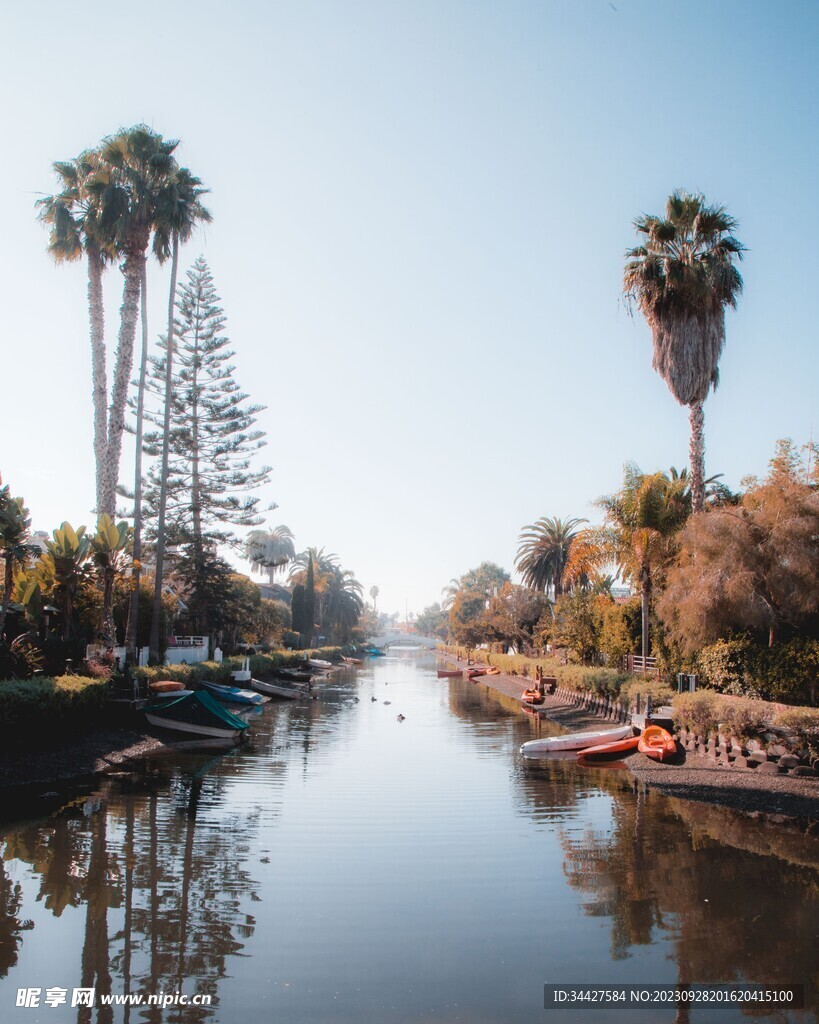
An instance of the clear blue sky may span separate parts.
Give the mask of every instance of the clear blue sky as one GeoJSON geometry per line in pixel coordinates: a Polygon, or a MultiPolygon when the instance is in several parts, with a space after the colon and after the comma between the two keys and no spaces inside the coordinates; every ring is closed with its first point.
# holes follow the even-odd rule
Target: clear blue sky
{"type": "MultiPolygon", "coordinates": [[[[212,188],[213,225],[182,254],[184,267],[204,252],[223,298],[241,384],[268,409],[261,417],[274,473],[265,497],[279,503],[269,522],[290,524],[300,547],[315,544],[337,552],[368,588],[379,584],[383,609],[421,609],[448,580],[488,557],[511,569],[520,527],[541,515],[594,515],[593,498],[616,488],[627,458],[649,470],[687,463],[687,416],[651,369],[649,329],[628,315],[619,297],[622,263],[636,213],[659,211],[672,188],[685,187],[729,205],[747,247],[741,308],[729,315],[720,389],[706,403],[707,468],[735,486],[746,473],[762,471],[778,436],[804,441],[819,424],[816,292],[819,6],[810,2],[579,0],[527,2],[383,2],[147,3],[111,7],[92,19],[52,2],[4,7],[0,22],[6,147],[1,169],[6,239],[2,257],[5,370],[0,415],[0,473],[30,503],[36,528],[89,521],[93,497],[89,355],[84,267],[54,268],[32,208],[37,193],[52,190],[51,164],[138,120],[182,141],[178,157],[212,188]]],[[[156,269],[149,286],[154,334],[161,329],[167,273],[156,269]]],[[[109,344],[116,329],[121,276],[114,270],[106,287],[109,344]]]]}

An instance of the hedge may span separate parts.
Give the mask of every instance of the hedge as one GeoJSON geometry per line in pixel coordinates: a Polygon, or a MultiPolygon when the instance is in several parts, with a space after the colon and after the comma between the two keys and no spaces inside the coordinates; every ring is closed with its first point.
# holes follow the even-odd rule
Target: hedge
{"type": "MultiPolygon", "coordinates": [[[[150,682],[161,680],[173,680],[188,684],[204,680],[213,682],[230,683],[232,672],[241,669],[244,659],[240,657],[229,657],[220,662],[207,661],[186,665],[169,665],[137,668],[132,671],[136,678],[150,682]]],[[[323,647],[304,651],[284,651],[250,656],[250,669],[253,677],[264,678],[272,674],[275,669],[295,665],[303,661],[305,657],[333,660],[340,657],[341,647],[323,647]]]]}
{"type": "Polygon", "coordinates": [[[0,731],[6,739],[36,739],[41,735],[69,728],[73,729],[98,722],[104,708],[108,693],[108,682],[90,677],[69,675],[52,678],[0,681],[0,731]]]}

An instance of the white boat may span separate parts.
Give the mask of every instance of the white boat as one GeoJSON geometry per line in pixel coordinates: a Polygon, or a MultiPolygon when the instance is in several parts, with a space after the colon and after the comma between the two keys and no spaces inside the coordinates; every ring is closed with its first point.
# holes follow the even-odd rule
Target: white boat
{"type": "Polygon", "coordinates": [[[248,728],[248,723],[224,708],[212,695],[205,691],[198,691],[185,695],[177,691],[171,699],[165,699],[145,706],[143,710],[147,719],[152,725],[162,728],[209,738],[230,740],[238,742],[243,731],[248,728]]]}
{"type": "Polygon", "coordinates": [[[573,751],[580,750],[599,744],[617,741],[633,735],[633,729],[631,725],[625,725],[620,727],[601,731],[566,734],[547,738],[528,741],[521,746],[520,753],[526,756],[537,756],[548,753],[560,751],[573,751]]]}
{"type": "Polygon", "coordinates": [[[253,689],[263,694],[293,699],[303,698],[309,695],[307,690],[301,687],[290,686],[283,682],[271,682],[259,681],[254,678],[250,680],[253,689]]]}
{"type": "Polygon", "coordinates": [[[316,659],[309,659],[308,664],[312,667],[324,671],[329,671],[337,667],[332,662],[316,659]]]}
{"type": "Polygon", "coordinates": [[[200,685],[218,699],[228,703],[243,705],[261,705],[265,699],[258,693],[254,691],[215,683],[201,679],[200,685]]]}

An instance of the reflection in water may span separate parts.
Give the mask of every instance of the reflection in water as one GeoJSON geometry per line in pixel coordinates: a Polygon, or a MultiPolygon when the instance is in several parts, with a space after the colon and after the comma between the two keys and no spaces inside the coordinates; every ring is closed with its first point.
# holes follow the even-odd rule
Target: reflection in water
{"type": "MultiPolygon", "coordinates": [[[[391,1024],[423,1020],[530,1022],[541,1014],[543,981],[811,982],[819,989],[816,948],[819,913],[819,845],[816,840],[764,829],[722,809],[667,799],[641,789],[627,771],[578,768],[573,758],[525,761],[516,754],[521,741],[557,728],[520,714],[516,701],[462,679],[436,680],[432,657],[403,652],[323,684],[320,701],[266,706],[246,747],[220,756],[163,756],[68,800],[47,818],[4,827],[0,843],[0,1020],[35,1019],[14,1004],[17,987],[59,986],[95,988],[96,1007],[48,1009],[48,1021],[238,1023],[263,1008],[270,1019],[391,1024]],[[211,995],[212,1006],[101,1006],[100,994],[178,993],[211,995]]],[[[616,1011],[599,1018],[567,1011],[560,1023],[629,1020],[616,1011]]],[[[776,1021],[819,1019],[813,994],[809,1013],[776,1021]]],[[[740,1010],[720,1013],[721,1024],[743,1019],[740,1010]]]]}

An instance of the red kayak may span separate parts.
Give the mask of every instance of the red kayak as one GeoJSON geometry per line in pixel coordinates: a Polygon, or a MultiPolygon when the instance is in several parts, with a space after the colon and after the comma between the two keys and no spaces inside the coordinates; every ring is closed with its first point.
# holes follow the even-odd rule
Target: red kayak
{"type": "Polygon", "coordinates": [[[462,669],[449,670],[439,669],[437,671],[437,678],[445,678],[462,677],[462,669]]]}
{"type": "Polygon", "coordinates": [[[634,736],[617,741],[597,745],[578,751],[578,758],[581,762],[586,761],[601,761],[619,759],[623,757],[637,749],[640,741],[640,737],[634,736]]]}
{"type": "Polygon", "coordinates": [[[638,750],[645,755],[661,762],[670,758],[676,753],[676,741],[666,730],[658,726],[648,726],[639,738],[638,750]]]}
{"type": "Polygon", "coordinates": [[[466,670],[467,678],[473,679],[487,674],[488,669],[484,668],[471,668],[466,670]]]}

